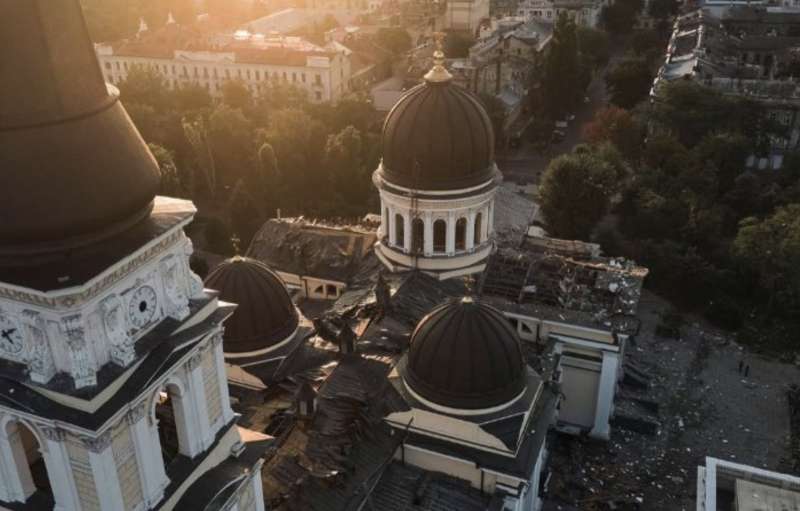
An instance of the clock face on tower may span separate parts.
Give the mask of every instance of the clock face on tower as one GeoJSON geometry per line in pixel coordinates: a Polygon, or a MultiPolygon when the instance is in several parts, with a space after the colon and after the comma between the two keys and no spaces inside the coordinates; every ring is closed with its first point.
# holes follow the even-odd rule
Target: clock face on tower
{"type": "Polygon", "coordinates": [[[23,343],[24,341],[22,331],[14,321],[5,316],[0,316],[0,353],[17,354],[23,349],[23,343]]]}
{"type": "Polygon", "coordinates": [[[152,321],[156,313],[157,301],[157,295],[155,290],[150,286],[145,285],[137,289],[133,294],[130,299],[128,307],[128,314],[131,325],[138,329],[143,327],[152,321]]]}

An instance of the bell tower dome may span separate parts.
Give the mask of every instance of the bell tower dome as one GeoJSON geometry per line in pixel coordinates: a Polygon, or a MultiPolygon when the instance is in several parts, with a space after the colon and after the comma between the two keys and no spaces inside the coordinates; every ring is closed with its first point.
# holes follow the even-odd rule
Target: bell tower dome
{"type": "Polygon", "coordinates": [[[452,83],[452,76],[445,67],[441,43],[442,34],[438,34],[433,68],[425,75],[423,83],[413,88],[400,98],[388,115],[383,127],[381,164],[372,176],[381,198],[382,220],[377,255],[391,271],[416,268],[443,279],[481,271],[492,248],[494,195],[501,177],[494,161],[494,134],[490,118],[476,96],[452,83]]]}

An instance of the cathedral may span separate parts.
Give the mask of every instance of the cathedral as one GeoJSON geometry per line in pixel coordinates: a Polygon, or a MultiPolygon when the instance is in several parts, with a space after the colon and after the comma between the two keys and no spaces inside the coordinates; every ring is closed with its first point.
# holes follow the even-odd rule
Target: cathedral
{"type": "Polygon", "coordinates": [[[265,225],[245,255],[222,262],[202,280],[188,265],[193,246],[184,230],[197,212],[190,201],[157,196],[160,171],[119,101],[117,89],[103,81],[77,0],[7,2],[0,24],[0,62],[14,63],[0,99],[0,165],[6,190],[0,225],[0,510],[281,510],[438,509],[538,511],[547,478],[548,439],[553,430],[608,440],[626,343],[634,334],[639,294],[647,270],[625,260],[603,257],[596,245],[538,237],[529,229],[531,205],[508,190],[495,163],[493,125],[477,97],[455,85],[439,49],[423,82],[401,97],[383,124],[383,159],[372,177],[381,200],[379,227],[357,231],[292,222],[299,235],[277,239],[265,225]],[[345,240],[317,260],[303,243],[329,247],[345,240]],[[309,308],[309,281],[326,297],[309,308]],[[302,270],[298,270],[297,254],[308,254],[302,270]]]}
{"type": "Polygon", "coordinates": [[[220,509],[263,510],[260,436],[241,436],[230,403],[222,344],[223,323],[235,307],[220,301],[188,267],[193,246],[182,230],[196,214],[192,202],[157,196],[160,174],[156,163],[118,99],[118,91],[104,83],[77,0],[4,1],[0,27],[4,83],[0,106],[0,161],[4,189],[0,229],[0,509],[77,511],[82,510],[220,509]]]}

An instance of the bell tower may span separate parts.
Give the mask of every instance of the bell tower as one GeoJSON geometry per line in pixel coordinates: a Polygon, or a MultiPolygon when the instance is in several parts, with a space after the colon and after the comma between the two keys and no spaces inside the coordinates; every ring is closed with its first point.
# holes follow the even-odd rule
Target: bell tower
{"type": "Polygon", "coordinates": [[[158,166],[119,102],[116,90],[104,84],[77,0],[1,0],[0,43],[3,83],[0,98],[0,176],[4,187],[0,227],[0,509],[80,511],[97,510],[203,509],[207,504],[236,505],[241,510],[262,510],[259,456],[242,444],[229,401],[222,346],[222,322],[233,312],[233,305],[220,303],[188,266],[193,246],[182,230],[196,214],[192,202],[156,196],[159,183],[158,166]],[[199,492],[209,499],[204,502],[190,502],[199,492]],[[202,475],[202,493],[193,487],[202,475]]]}

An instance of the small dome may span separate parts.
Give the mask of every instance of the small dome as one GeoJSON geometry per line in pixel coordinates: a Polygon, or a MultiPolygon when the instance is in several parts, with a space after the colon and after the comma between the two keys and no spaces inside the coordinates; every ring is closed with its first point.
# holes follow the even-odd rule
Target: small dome
{"type": "Polygon", "coordinates": [[[422,190],[451,190],[471,187],[486,182],[494,176],[494,135],[491,120],[476,96],[448,80],[438,82],[428,81],[413,88],[400,98],[388,115],[383,128],[381,176],[390,184],[422,190]]]}
{"type": "Polygon", "coordinates": [[[220,291],[220,299],[237,304],[237,308],[233,315],[225,322],[224,349],[225,353],[238,353],[262,350],[274,346],[289,337],[298,327],[299,318],[293,303],[283,282],[279,276],[262,263],[252,259],[241,257],[235,257],[222,262],[205,280],[206,287],[220,291]]]}
{"type": "Polygon", "coordinates": [[[435,309],[419,322],[412,336],[404,375],[407,385],[418,395],[438,405],[460,409],[481,409],[490,408],[507,403],[524,391],[526,383],[524,357],[519,339],[514,329],[500,311],[488,305],[468,299],[446,303],[435,309]]]}

